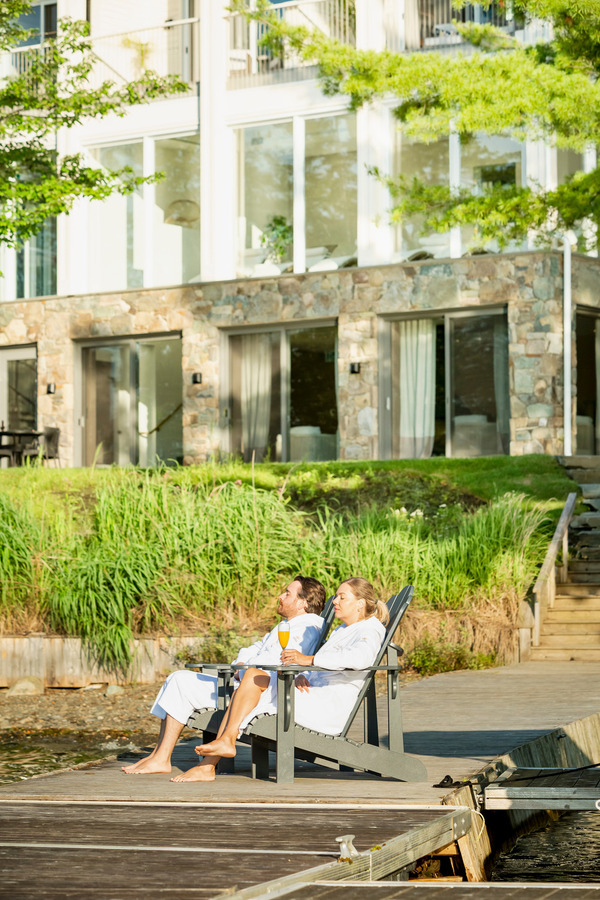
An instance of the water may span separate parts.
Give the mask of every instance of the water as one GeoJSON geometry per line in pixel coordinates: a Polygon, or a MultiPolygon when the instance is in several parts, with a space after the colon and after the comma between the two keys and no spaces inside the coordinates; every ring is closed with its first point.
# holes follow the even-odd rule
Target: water
{"type": "Polygon", "coordinates": [[[600,811],[579,811],[566,814],[539,831],[519,838],[514,848],[508,853],[500,855],[493,873],[491,881],[514,882],[545,882],[596,883],[600,880],[600,811]]]}
{"type": "Polygon", "coordinates": [[[27,731],[15,729],[0,732],[0,784],[9,784],[37,775],[43,774],[114,755],[126,750],[140,750],[140,740],[143,746],[146,742],[146,735],[135,734],[136,744],[121,731],[114,734],[105,731],[101,734],[90,732],[73,732],[50,729],[42,731],[27,731]]]}

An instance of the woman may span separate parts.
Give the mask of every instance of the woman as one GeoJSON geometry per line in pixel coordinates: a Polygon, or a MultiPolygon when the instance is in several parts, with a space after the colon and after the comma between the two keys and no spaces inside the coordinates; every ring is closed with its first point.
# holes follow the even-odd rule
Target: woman
{"type": "MultiPolygon", "coordinates": [[[[337,617],[343,624],[336,628],[327,642],[313,657],[296,650],[284,650],[280,657],[284,664],[321,666],[331,671],[300,674],[296,679],[295,720],[299,725],[329,734],[340,733],[355,702],[364,679],[364,669],[372,665],[383,642],[388,615],[387,606],[376,598],[371,584],[363,578],[351,578],[340,585],[333,601],[337,617]]],[[[197,753],[205,758],[199,765],[171,779],[176,782],[214,780],[216,765],[221,757],[233,757],[236,753],[236,740],[240,731],[258,714],[276,712],[276,673],[270,675],[257,668],[249,668],[232,700],[215,741],[195,747],[197,753]]]]}

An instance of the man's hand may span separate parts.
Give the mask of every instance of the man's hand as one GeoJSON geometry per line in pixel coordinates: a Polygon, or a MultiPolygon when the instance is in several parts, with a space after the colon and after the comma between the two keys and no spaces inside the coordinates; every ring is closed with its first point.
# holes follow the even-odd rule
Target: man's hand
{"type": "Polygon", "coordinates": [[[281,654],[281,663],[285,665],[313,665],[314,656],[308,656],[296,650],[290,649],[284,649],[281,654]]]}
{"type": "Polygon", "coordinates": [[[301,674],[296,677],[295,682],[296,687],[298,690],[308,692],[311,686],[309,681],[305,675],[301,674]]]}

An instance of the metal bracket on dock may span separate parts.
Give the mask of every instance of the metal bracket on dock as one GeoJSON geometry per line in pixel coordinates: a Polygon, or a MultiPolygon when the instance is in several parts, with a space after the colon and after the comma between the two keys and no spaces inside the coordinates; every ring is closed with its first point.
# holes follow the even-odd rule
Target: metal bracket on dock
{"type": "Polygon", "coordinates": [[[454,817],[453,818],[452,823],[453,839],[455,840],[464,836],[471,828],[471,818],[470,811],[466,811],[454,817]]]}

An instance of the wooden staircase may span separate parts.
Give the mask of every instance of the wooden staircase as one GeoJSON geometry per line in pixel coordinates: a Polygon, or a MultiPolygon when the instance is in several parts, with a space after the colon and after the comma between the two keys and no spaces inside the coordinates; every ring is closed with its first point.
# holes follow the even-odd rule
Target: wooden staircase
{"type": "Polygon", "coordinates": [[[532,648],[530,659],[535,660],[581,660],[600,661],[600,456],[589,457],[570,457],[560,459],[572,479],[579,484],[586,504],[590,507],[590,511],[573,518],[569,528],[569,551],[568,574],[566,583],[557,583],[553,607],[547,609],[541,624],[539,645],[532,648]]]}

